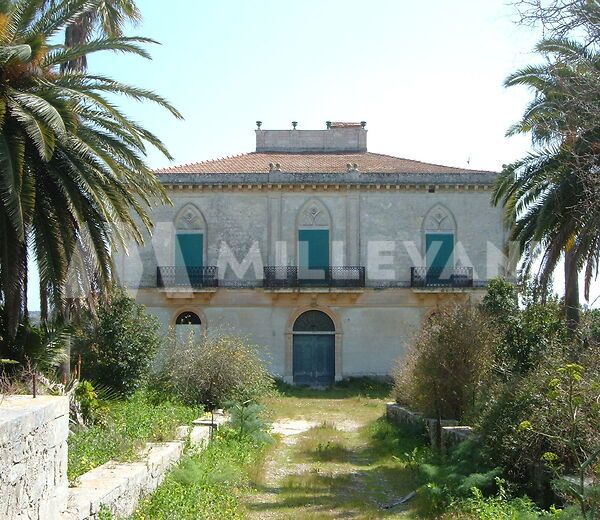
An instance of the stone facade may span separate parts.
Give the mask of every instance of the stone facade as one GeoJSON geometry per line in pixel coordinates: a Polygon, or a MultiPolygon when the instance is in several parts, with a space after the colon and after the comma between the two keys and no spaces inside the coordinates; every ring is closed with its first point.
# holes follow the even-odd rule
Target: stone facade
{"type": "Polygon", "coordinates": [[[66,504],[68,488],[67,473],[68,397],[40,396],[34,399],[30,396],[21,395],[2,398],[0,402],[0,518],[14,520],[49,520],[58,519],[66,504]]]}
{"type": "Polygon", "coordinates": [[[174,206],[160,206],[151,211],[155,227],[143,248],[131,247],[128,256],[122,255],[117,266],[122,283],[160,319],[165,328],[175,326],[178,315],[186,310],[198,315],[203,330],[226,328],[242,334],[263,347],[273,374],[293,382],[294,320],[306,310],[320,310],[330,316],[335,325],[335,378],[363,375],[386,375],[419,328],[424,317],[443,301],[479,298],[488,279],[505,273],[503,251],[505,240],[500,209],[490,206],[491,189],[497,176],[493,173],[448,168],[367,153],[364,124],[321,131],[257,131],[257,153],[158,171],[158,175],[168,192],[174,206]],[[366,280],[357,287],[308,286],[275,288],[264,285],[263,267],[299,265],[298,235],[300,229],[328,229],[331,266],[358,266],[366,271],[366,280]],[[176,234],[195,231],[203,233],[203,265],[218,267],[217,287],[157,287],[157,267],[175,265],[176,234]],[[467,287],[416,287],[411,276],[412,268],[426,265],[426,234],[447,232],[454,237],[453,264],[472,269],[472,283],[467,287]]]}

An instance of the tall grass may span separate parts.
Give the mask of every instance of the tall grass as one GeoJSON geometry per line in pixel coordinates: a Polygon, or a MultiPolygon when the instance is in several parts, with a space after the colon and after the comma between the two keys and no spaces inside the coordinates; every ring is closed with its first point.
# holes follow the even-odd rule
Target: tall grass
{"type": "Polygon", "coordinates": [[[240,437],[236,431],[225,428],[220,430],[205,450],[184,458],[177,468],[170,473],[163,483],[151,497],[143,501],[131,520],[149,520],[236,519],[245,518],[245,510],[240,501],[241,494],[249,491],[252,483],[261,469],[264,451],[267,444],[253,439],[249,436],[240,437]]]}
{"type": "Polygon", "coordinates": [[[84,473],[112,459],[122,461],[135,460],[141,447],[146,442],[159,442],[173,439],[177,426],[188,424],[203,413],[201,408],[168,402],[153,403],[144,392],[137,392],[130,400],[111,401],[105,402],[106,412],[102,422],[87,428],[77,428],[68,438],[68,476],[70,483],[84,473]]]}

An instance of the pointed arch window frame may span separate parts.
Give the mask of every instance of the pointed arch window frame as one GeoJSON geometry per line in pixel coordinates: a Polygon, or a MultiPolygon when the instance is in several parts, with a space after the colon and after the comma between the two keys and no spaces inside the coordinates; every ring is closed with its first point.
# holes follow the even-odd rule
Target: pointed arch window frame
{"type": "Polygon", "coordinates": [[[299,235],[301,230],[328,230],[328,255],[330,267],[332,262],[333,224],[333,219],[330,210],[323,201],[316,197],[309,197],[300,207],[297,213],[294,232],[295,265],[298,269],[302,268],[301,264],[299,235]],[[312,222],[307,223],[303,216],[311,216],[307,212],[312,205],[322,211],[315,213],[312,217],[312,222]],[[326,223],[318,223],[317,220],[319,214],[326,216],[326,223]]]}
{"type": "Polygon", "coordinates": [[[173,220],[173,224],[174,230],[173,235],[171,257],[174,265],[177,265],[177,259],[178,235],[195,234],[202,234],[202,249],[201,253],[202,265],[205,267],[207,259],[208,237],[206,220],[201,210],[195,204],[188,202],[179,209],[173,220]],[[185,226],[180,226],[183,216],[186,211],[192,211],[191,215],[195,217],[195,223],[191,223],[192,217],[189,218],[190,223],[185,226]]]}

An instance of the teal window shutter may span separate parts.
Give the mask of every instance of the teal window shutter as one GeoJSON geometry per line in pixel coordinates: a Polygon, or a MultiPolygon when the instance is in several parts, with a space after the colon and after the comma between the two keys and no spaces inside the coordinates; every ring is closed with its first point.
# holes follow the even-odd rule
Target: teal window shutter
{"type": "Polygon", "coordinates": [[[203,233],[178,233],[176,240],[176,259],[175,257],[176,266],[189,267],[203,267],[203,233]]]}
{"type": "Polygon", "coordinates": [[[454,250],[454,235],[451,233],[426,233],[426,257],[427,277],[433,280],[438,279],[446,279],[451,275],[451,271],[454,267],[453,248],[454,250]]]}
{"type": "Polygon", "coordinates": [[[299,253],[298,264],[300,268],[309,269],[325,269],[330,266],[329,229],[303,229],[298,231],[299,253]]]}

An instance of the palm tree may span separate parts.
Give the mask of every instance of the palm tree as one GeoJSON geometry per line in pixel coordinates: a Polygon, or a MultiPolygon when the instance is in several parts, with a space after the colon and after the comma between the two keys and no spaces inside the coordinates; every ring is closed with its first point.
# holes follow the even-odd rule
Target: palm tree
{"type": "Polygon", "coordinates": [[[512,127],[508,133],[531,133],[534,145],[541,149],[527,157],[506,167],[499,179],[492,202],[504,205],[507,224],[511,230],[511,238],[522,246],[524,270],[529,273],[541,255],[541,264],[537,274],[540,287],[544,292],[561,256],[565,258],[565,307],[568,325],[573,329],[579,321],[579,299],[578,272],[585,269],[585,297],[589,298],[590,283],[597,271],[600,257],[600,211],[593,195],[597,193],[598,146],[600,142],[600,102],[597,95],[589,96],[590,91],[598,92],[600,84],[600,56],[588,48],[570,40],[545,40],[538,45],[537,50],[549,58],[546,64],[528,67],[513,74],[506,81],[506,86],[525,85],[535,92],[535,98],[527,108],[521,121],[512,127]]]}
{"type": "MultiPolygon", "coordinates": [[[[71,48],[87,43],[91,38],[94,32],[98,30],[104,37],[113,38],[123,36],[123,27],[128,22],[137,22],[141,20],[141,13],[133,0],[98,0],[88,7],[77,19],[66,26],[65,33],[65,47],[71,48]]],[[[71,59],[61,65],[61,71],[85,70],[87,66],[87,59],[85,53],[75,59],[71,59]]],[[[56,0],[49,0],[53,3],[56,0]]]]}
{"type": "Polygon", "coordinates": [[[0,1],[0,295],[9,336],[14,336],[24,314],[28,256],[36,262],[39,270],[42,299],[60,318],[69,306],[68,283],[75,283],[90,292],[102,294],[113,281],[112,251],[130,239],[142,242],[144,230],[152,228],[145,208],[157,202],[169,202],[166,193],[144,161],[148,144],[155,147],[170,159],[168,151],[155,135],[131,120],[108,99],[108,95],[123,95],[136,100],[155,102],[180,119],[180,113],[162,97],[150,91],[121,83],[108,77],[77,71],[60,72],[60,65],[98,51],[115,51],[150,57],[142,45],[153,41],[143,38],[121,37],[99,38],[72,47],[51,44],[53,37],[90,8],[88,0],[68,0],[50,5],[34,0],[0,1]]]}

